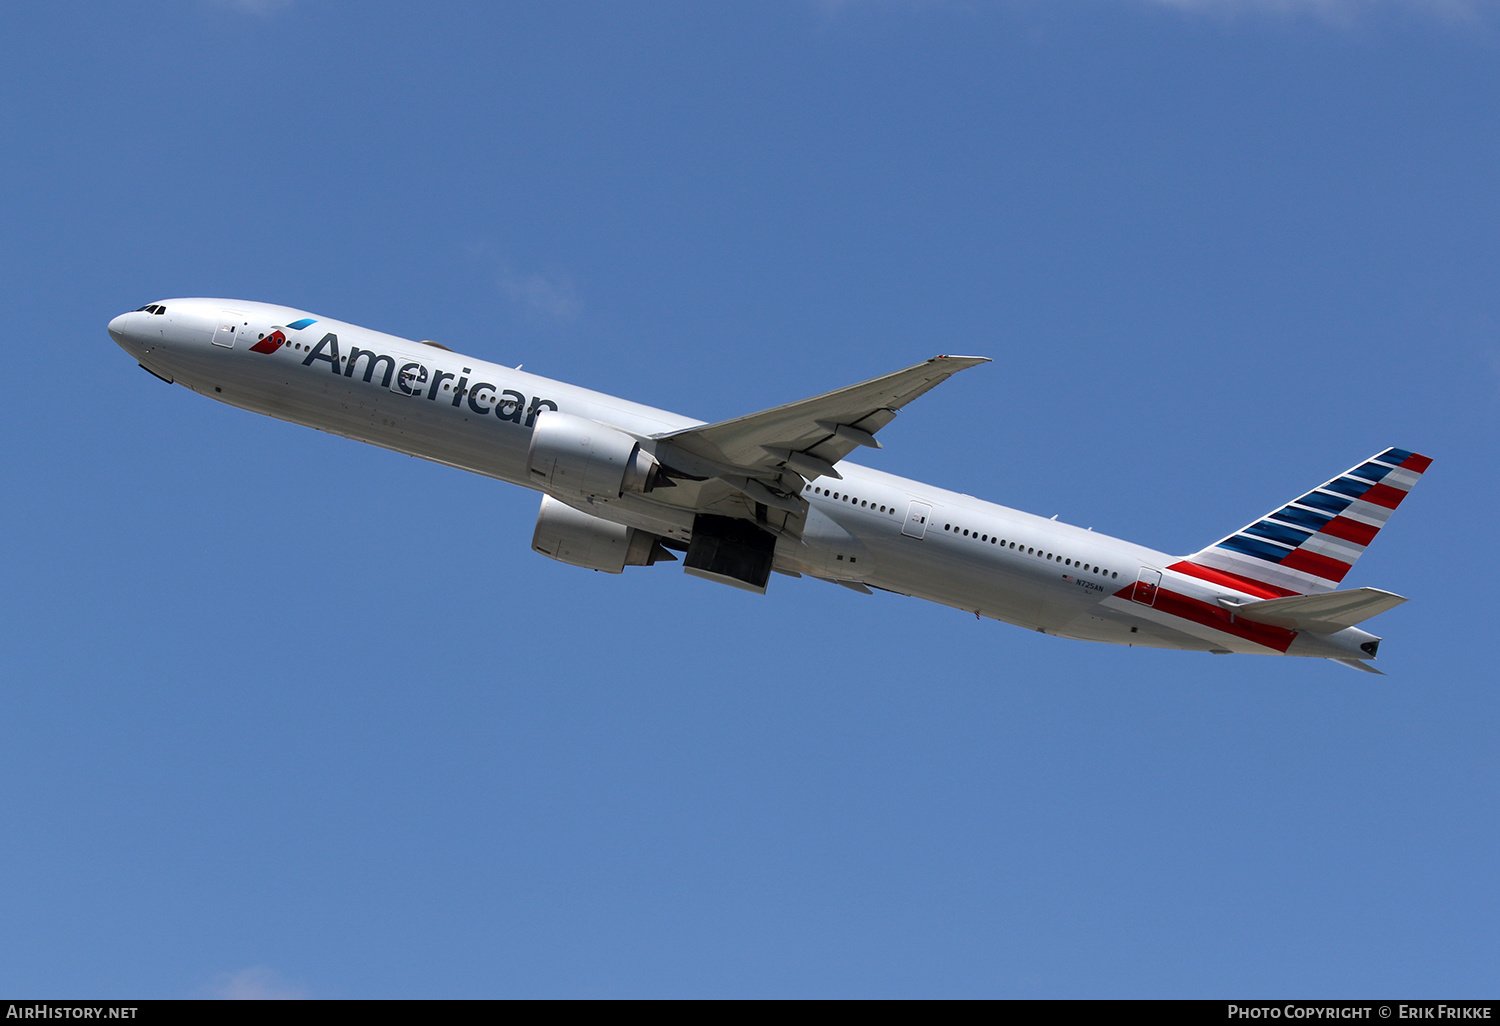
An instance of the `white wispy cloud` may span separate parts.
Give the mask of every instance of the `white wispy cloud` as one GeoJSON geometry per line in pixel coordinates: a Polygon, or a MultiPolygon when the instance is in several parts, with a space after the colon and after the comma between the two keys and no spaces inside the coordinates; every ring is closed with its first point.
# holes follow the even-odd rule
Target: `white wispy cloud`
{"type": "Polygon", "coordinates": [[[290,6],[297,0],[207,0],[211,5],[216,7],[239,11],[243,13],[265,17],[290,6]]]}
{"type": "Polygon", "coordinates": [[[498,274],[498,283],[507,297],[532,316],[555,321],[573,321],[582,313],[582,304],[571,278],[565,275],[548,275],[520,272],[503,265],[498,274]]]}
{"type": "Polygon", "coordinates": [[[1348,24],[1357,21],[1361,15],[1378,10],[1398,9],[1432,17],[1445,22],[1468,22],[1477,20],[1482,14],[1500,9],[1500,3],[1495,0],[1143,0],[1148,3],[1194,13],[1229,15],[1310,15],[1333,23],[1348,24]]]}
{"type": "MultiPolygon", "coordinates": [[[[1139,6],[1167,7],[1191,14],[1226,16],[1309,16],[1334,24],[1349,25],[1358,22],[1361,16],[1383,10],[1402,10],[1450,24],[1475,23],[1488,16],[1500,15],[1500,0],[1097,0],[1101,3],[1129,3],[1139,6]]],[[[990,6],[1008,6],[1018,9],[1041,9],[1044,5],[1036,0],[809,0],[829,20],[849,12],[897,6],[920,9],[946,9],[957,12],[981,10],[990,6]]]]}
{"type": "Polygon", "coordinates": [[[231,974],[224,974],[215,978],[206,989],[210,996],[230,1000],[296,1000],[310,997],[306,989],[289,983],[274,970],[264,966],[252,966],[231,974]]]}

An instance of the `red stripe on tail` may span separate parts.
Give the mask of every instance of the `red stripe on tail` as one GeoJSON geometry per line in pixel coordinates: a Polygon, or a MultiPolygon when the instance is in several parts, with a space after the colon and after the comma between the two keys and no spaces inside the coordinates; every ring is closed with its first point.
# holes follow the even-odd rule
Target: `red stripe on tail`
{"type": "Polygon", "coordinates": [[[1292,596],[1300,593],[1280,588],[1220,569],[1206,567],[1183,559],[1167,569],[1265,599],[1292,596]]]}
{"type": "Polygon", "coordinates": [[[1284,558],[1279,565],[1311,574],[1317,577],[1337,583],[1341,581],[1352,567],[1348,563],[1304,549],[1297,549],[1284,558]]]}
{"type": "Polygon", "coordinates": [[[1372,503],[1386,508],[1395,509],[1408,493],[1383,484],[1376,484],[1369,489],[1359,497],[1360,500],[1372,503]]]}
{"type": "Polygon", "coordinates": [[[1341,516],[1335,518],[1323,526],[1319,533],[1361,545],[1366,547],[1373,539],[1381,528],[1341,516]]]}

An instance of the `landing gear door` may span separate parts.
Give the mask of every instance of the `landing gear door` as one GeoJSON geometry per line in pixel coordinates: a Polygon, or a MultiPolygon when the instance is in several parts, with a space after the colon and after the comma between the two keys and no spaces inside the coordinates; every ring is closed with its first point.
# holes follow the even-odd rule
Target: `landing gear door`
{"type": "Polygon", "coordinates": [[[1142,568],[1139,573],[1138,580],[1133,590],[1132,599],[1147,606],[1154,606],[1158,593],[1162,577],[1162,572],[1148,568],[1142,568]]]}
{"type": "Polygon", "coordinates": [[[908,513],[901,532],[907,536],[919,539],[923,539],[932,511],[932,506],[927,504],[913,501],[910,504],[908,513]]]}

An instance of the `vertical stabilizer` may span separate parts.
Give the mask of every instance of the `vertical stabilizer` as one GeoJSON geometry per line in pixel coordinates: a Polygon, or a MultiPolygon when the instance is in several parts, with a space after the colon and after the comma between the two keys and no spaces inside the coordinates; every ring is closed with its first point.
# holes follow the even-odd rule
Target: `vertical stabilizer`
{"type": "Polygon", "coordinates": [[[1390,448],[1207,548],[1174,565],[1172,569],[1267,598],[1320,593],[1335,589],[1432,461],[1428,457],[1397,448],[1390,448]]]}

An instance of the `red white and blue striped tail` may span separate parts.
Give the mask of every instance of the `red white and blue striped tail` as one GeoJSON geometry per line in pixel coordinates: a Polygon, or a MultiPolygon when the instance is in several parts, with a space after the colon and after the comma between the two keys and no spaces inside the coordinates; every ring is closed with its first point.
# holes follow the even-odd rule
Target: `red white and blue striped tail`
{"type": "Polygon", "coordinates": [[[1326,592],[1335,589],[1432,461],[1428,457],[1392,447],[1224,539],[1174,565],[1172,569],[1266,598],[1326,592]]]}

